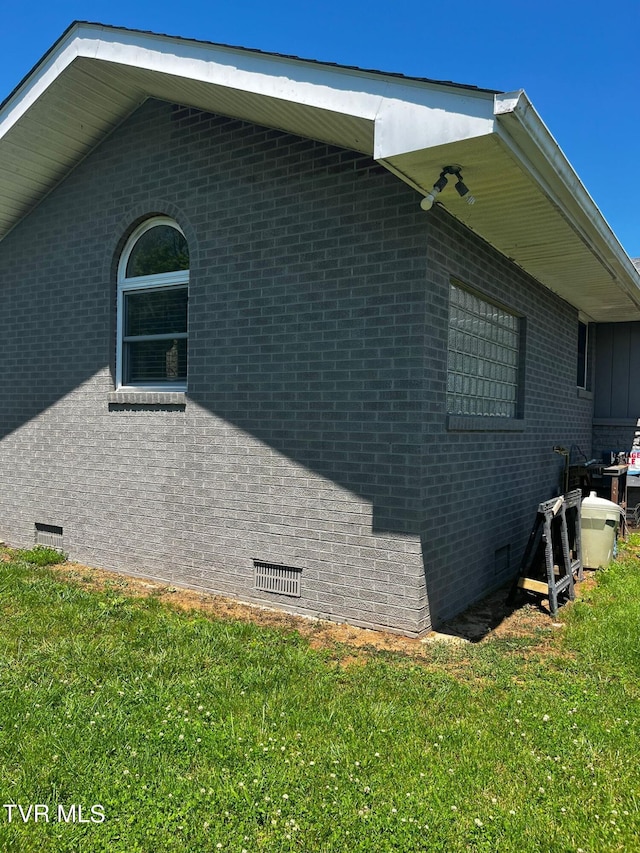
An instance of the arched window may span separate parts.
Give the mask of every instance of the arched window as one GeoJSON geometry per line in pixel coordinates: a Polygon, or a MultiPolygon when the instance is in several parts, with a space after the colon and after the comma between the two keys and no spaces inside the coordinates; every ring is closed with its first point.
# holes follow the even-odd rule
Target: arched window
{"type": "Polygon", "coordinates": [[[121,256],[118,268],[118,315],[117,331],[118,343],[116,365],[117,387],[122,388],[187,390],[187,309],[189,274],[189,253],[187,241],[177,223],[167,217],[159,216],[148,219],[135,229],[128,241],[121,256]]]}

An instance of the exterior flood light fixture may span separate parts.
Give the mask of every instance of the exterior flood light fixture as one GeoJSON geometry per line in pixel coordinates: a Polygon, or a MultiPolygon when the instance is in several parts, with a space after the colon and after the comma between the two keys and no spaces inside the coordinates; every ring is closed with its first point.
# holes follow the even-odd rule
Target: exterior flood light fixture
{"type": "Polygon", "coordinates": [[[429,193],[423,198],[420,205],[423,210],[430,210],[439,194],[444,189],[448,182],[445,171],[443,171],[429,193]]]}
{"type": "Polygon", "coordinates": [[[420,207],[424,210],[430,210],[433,206],[437,197],[444,189],[448,182],[447,175],[451,175],[456,176],[457,180],[454,186],[460,197],[464,198],[467,204],[471,205],[475,203],[475,197],[469,193],[469,190],[463,181],[461,173],[461,167],[452,165],[444,167],[429,193],[421,200],[420,207]]]}

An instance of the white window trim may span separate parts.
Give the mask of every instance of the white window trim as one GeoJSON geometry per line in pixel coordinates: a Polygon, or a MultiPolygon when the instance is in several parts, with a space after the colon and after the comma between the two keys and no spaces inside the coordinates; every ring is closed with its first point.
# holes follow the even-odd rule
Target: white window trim
{"type": "MultiPolygon", "coordinates": [[[[116,390],[121,391],[169,391],[184,392],[188,389],[186,383],[143,383],[132,385],[123,383],[124,315],[124,298],[126,293],[144,290],[159,289],[167,287],[188,287],[190,274],[187,270],[127,278],[126,271],[130,255],[138,240],[149,230],[160,225],[167,225],[175,229],[185,237],[184,233],[175,220],[165,216],[156,216],[146,220],[133,231],[124,248],[119,261],[117,276],[117,338],[116,361],[116,390]]],[[[188,332],[175,334],[175,338],[188,339],[188,332]]]]}
{"type": "Polygon", "coordinates": [[[580,312],[578,318],[578,331],[580,324],[585,325],[585,356],[583,376],[582,379],[584,384],[577,383],[577,388],[579,392],[590,393],[591,375],[589,360],[590,330],[590,326],[588,318],[580,312]]]}

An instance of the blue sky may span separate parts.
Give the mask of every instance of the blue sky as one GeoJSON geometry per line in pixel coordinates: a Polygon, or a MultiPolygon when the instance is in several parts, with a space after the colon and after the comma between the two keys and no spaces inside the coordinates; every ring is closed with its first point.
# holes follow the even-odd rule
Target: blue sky
{"type": "Polygon", "coordinates": [[[0,101],[7,95],[74,19],[79,19],[155,31],[363,67],[471,84],[506,91],[524,88],[628,253],[633,257],[640,256],[640,166],[640,6],[637,0],[539,0],[530,3],[517,0],[400,0],[395,3],[347,0],[234,0],[186,0],[182,3],[146,0],[74,2],[43,0],[10,4],[5,0],[0,4],[0,101]]]}

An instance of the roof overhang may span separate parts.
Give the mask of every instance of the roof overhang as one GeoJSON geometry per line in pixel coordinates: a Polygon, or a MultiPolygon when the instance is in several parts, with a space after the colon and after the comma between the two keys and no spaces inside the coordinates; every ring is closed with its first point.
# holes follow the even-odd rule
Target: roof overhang
{"type": "Polygon", "coordinates": [[[640,318],[640,276],[524,93],[497,94],[487,90],[325,64],[237,48],[85,23],[74,23],[0,107],[0,240],[72,170],[72,169],[149,96],[230,116],[369,154],[424,196],[431,188],[444,166],[458,164],[478,203],[469,207],[451,188],[442,193],[438,203],[546,286],[582,311],[586,318],[604,322],[640,318]]]}

